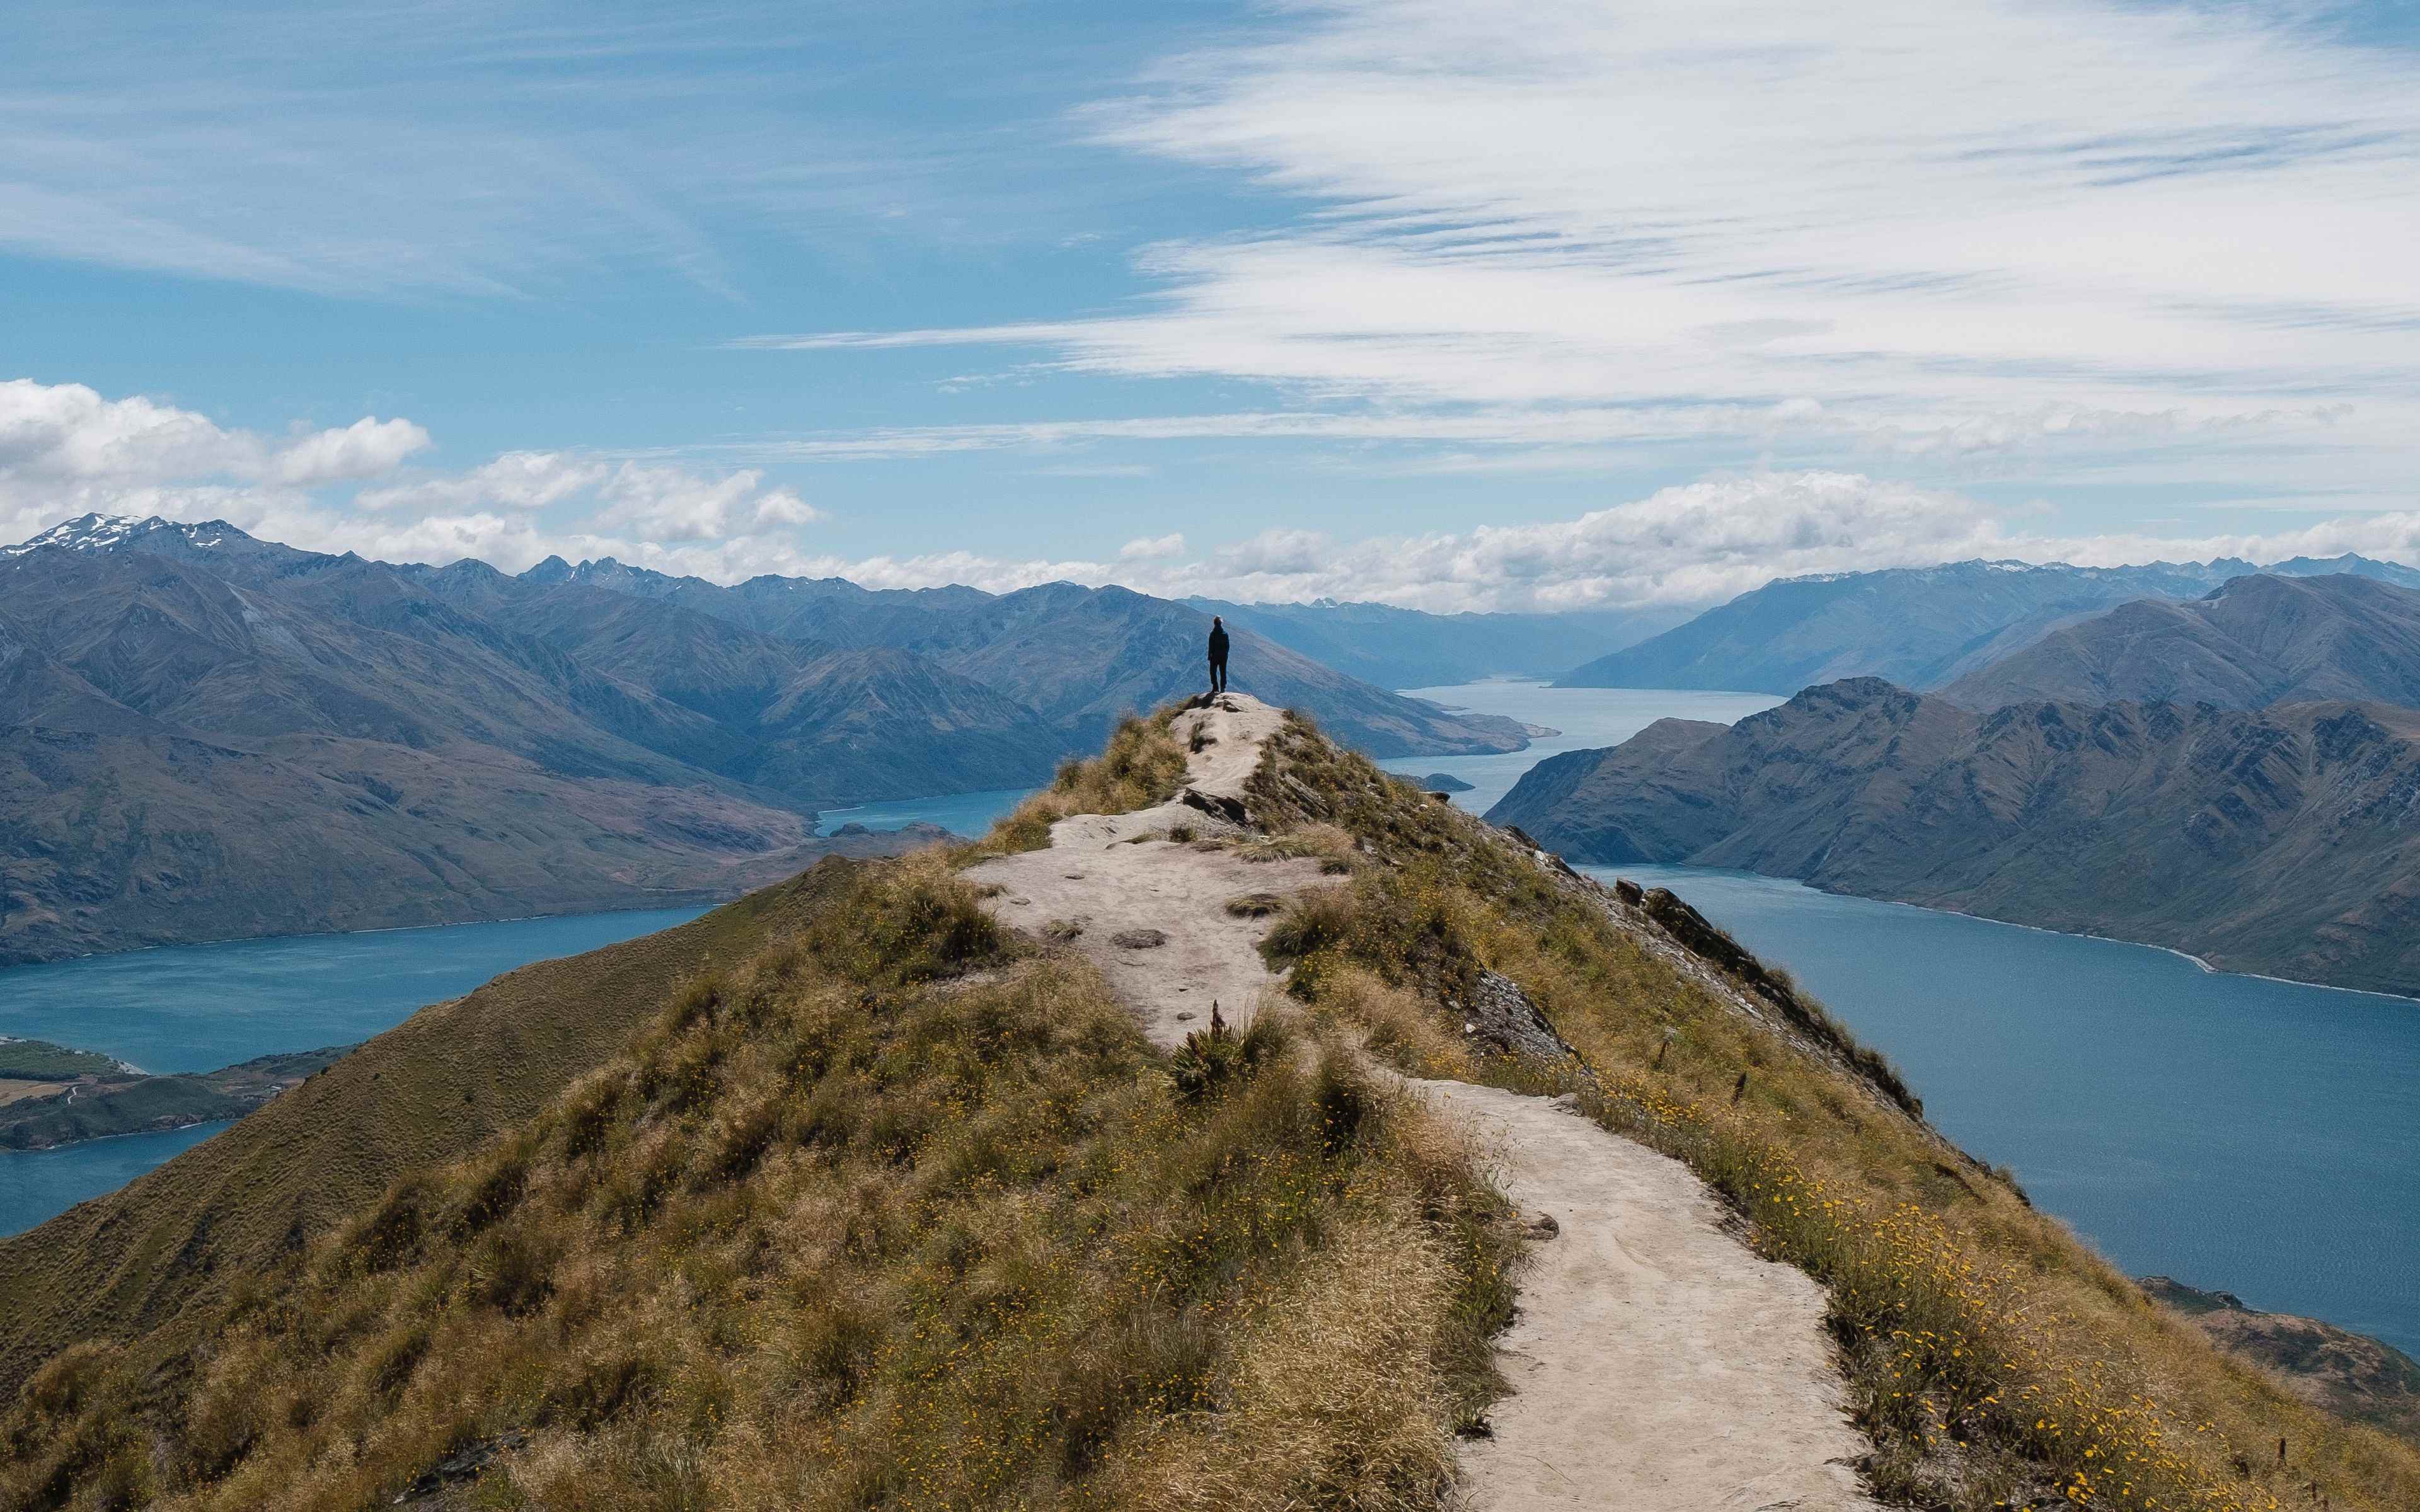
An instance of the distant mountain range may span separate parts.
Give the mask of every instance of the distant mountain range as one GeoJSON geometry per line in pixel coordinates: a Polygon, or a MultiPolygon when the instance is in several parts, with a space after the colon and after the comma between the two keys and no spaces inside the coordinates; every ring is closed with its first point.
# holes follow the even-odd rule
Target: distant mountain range
{"type": "Polygon", "coordinates": [[[2104,568],[1981,561],[1775,581],[1646,640],[1600,657],[1562,675],[1557,686],[1761,691],[1786,695],[1813,685],[1855,676],[1875,676],[1921,691],[1933,690],[2035,643],[2064,625],[2138,599],[2197,599],[2235,578],[2258,572],[2284,577],[2353,575],[2420,590],[2420,571],[2350,555],[2331,560],[2297,559],[2264,567],[2238,560],[2104,568]]]}
{"type": "MultiPolygon", "coordinates": [[[[829,851],[892,849],[890,839],[815,840],[813,812],[831,803],[1037,784],[1065,754],[1095,748],[1115,717],[1200,686],[1206,614],[1124,590],[1053,584],[999,597],[967,589],[876,594],[847,583],[763,578],[734,589],[602,563],[549,563],[515,578],[473,561],[437,569],[309,552],[256,539],[230,526],[85,517],[0,552],[0,964],[172,941],[432,922],[721,898],[790,872],[829,851]]],[[[1382,756],[1513,750],[1527,743],[1521,725],[1396,696],[1239,630],[1235,685],[1311,713],[1340,737],[1382,756]]]]}
{"type": "MultiPolygon", "coordinates": [[[[547,586],[598,590],[689,610],[788,643],[857,650],[903,651],[1019,703],[1051,732],[1055,756],[1095,748],[1123,713],[1149,708],[1205,687],[1203,650],[1211,615],[1194,608],[1120,588],[1052,583],[999,596],[965,588],[871,591],[845,580],[761,577],[729,587],[603,561],[571,565],[555,557],[512,580],[547,586]]],[[[1520,749],[1528,739],[1522,726],[1501,717],[1452,713],[1350,677],[1239,625],[1232,645],[1233,686],[1273,703],[1304,708],[1343,741],[1376,756],[1463,754],[1520,749]]],[[[435,581],[479,566],[413,570],[435,581]]]]}
{"type": "Polygon", "coordinates": [[[1823,888],[2178,948],[2226,968],[2412,995],[2420,986],[2420,712],[2376,702],[2306,702],[2253,710],[2159,703],[2018,702],[1986,714],[1869,677],[1824,684],[1734,726],[1665,719],[1617,748],[1570,752],[1540,764],[1488,814],[1578,862],[1683,862],[1801,878],[1823,888]]]}
{"type": "Polygon", "coordinates": [[[1310,604],[1246,604],[1192,597],[1185,602],[1345,673],[1388,688],[1429,687],[1504,677],[1548,679],[1676,625],[1689,616],[1686,609],[1592,610],[1543,613],[1429,614],[1386,605],[1324,600],[1310,604]]]}
{"type": "Polygon", "coordinates": [[[1939,690],[1944,698],[1979,710],[2046,699],[2096,703],[2120,701],[2194,702],[2245,709],[2312,701],[2373,701],[2420,708],[2420,592],[2366,576],[2296,578],[2265,574],[2236,578],[2204,597],[2182,603],[2149,600],[2134,602],[2053,632],[2024,650],[1966,674],[1939,690]]]}

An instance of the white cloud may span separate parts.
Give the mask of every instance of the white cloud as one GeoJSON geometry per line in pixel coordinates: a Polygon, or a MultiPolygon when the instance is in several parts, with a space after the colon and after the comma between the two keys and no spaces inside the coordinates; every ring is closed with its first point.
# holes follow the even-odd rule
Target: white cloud
{"type": "MultiPolygon", "coordinates": [[[[1491,447],[1578,450],[1645,436],[1730,439],[1731,460],[1752,466],[1778,442],[1791,459],[1950,474],[2019,462],[2045,480],[2124,463],[2226,469],[2273,492],[2325,466],[2330,482],[2408,501],[2420,433],[2420,288],[2408,250],[2420,239],[2420,105],[2404,51],[2346,43],[2322,11],[2004,0],[1897,0],[1849,8],[1765,0],[1551,0],[1512,8],[1415,0],[1328,0],[1278,9],[1259,40],[1170,58],[1141,91],[1090,116],[1105,142],[1236,176],[1306,208],[1294,224],[1225,239],[1164,241],[1141,260],[1162,293],[1134,309],[1091,319],[752,339],[750,345],[844,350],[971,343],[1043,347],[1078,373],[1270,382],[1312,409],[1302,428],[1389,426],[1491,447]]],[[[809,440],[830,455],[897,455],[1051,440],[1043,424],[809,440]]]]}
{"type": "Polygon", "coordinates": [[[650,539],[686,543],[717,540],[770,527],[802,525],[821,516],[790,489],[765,487],[762,472],[747,469],[717,478],[702,477],[683,468],[624,462],[598,487],[604,506],[596,518],[604,526],[636,531],[650,539]]]}
{"type": "Polygon", "coordinates": [[[434,511],[497,507],[514,510],[542,510],[598,486],[612,474],[606,463],[557,452],[515,451],[504,454],[462,473],[426,477],[358,493],[355,501],[361,507],[380,511],[434,511]]]}
{"type": "Polygon", "coordinates": [[[660,462],[616,461],[570,452],[512,451],[461,472],[399,475],[399,464],[432,444],[427,430],[408,420],[365,418],[347,427],[297,433],[278,441],[142,395],[113,400],[84,385],[0,381],[0,540],[18,541],[84,513],[197,520],[222,517],[253,533],[302,548],[441,563],[472,555],[518,570],[551,554],[614,556],[668,570],[721,576],[792,570],[810,560],[788,541],[791,532],[822,517],[801,496],[752,469],[704,471],[660,462]],[[325,497],[334,484],[368,481],[346,508],[325,497]]]}
{"type": "Polygon", "coordinates": [[[347,427],[302,432],[281,442],[246,429],[224,427],[205,415],[141,395],[112,399],[83,384],[46,384],[22,378],[0,382],[0,528],[22,539],[29,520],[54,521],[84,513],[178,515],[213,500],[237,512],[290,504],[311,484],[378,476],[430,442],[426,430],[407,420],[366,417],[347,427]]]}
{"type": "Polygon", "coordinates": [[[767,486],[762,471],[751,469],[709,476],[675,465],[609,461],[578,454],[513,451],[461,473],[426,477],[358,493],[356,503],[378,513],[490,518],[496,509],[530,514],[566,505],[578,510],[583,526],[603,529],[599,538],[623,538],[621,532],[658,542],[698,543],[809,524],[824,517],[790,488],[767,486]]]}
{"type": "Polygon", "coordinates": [[[358,480],[381,475],[431,444],[428,433],[417,424],[403,419],[381,421],[366,417],[341,430],[325,430],[304,437],[275,455],[269,472],[278,482],[305,486],[328,482],[358,480]]]}
{"type": "Polygon", "coordinates": [[[1172,532],[1162,536],[1138,538],[1128,541],[1121,549],[1120,556],[1123,561],[1143,561],[1179,556],[1186,550],[1186,537],[1180,532],[1172,532]]]}
{"type": "MultiPolygon", "coordinates": [[[[1440,612],[1711,604],[1785,576],[1988,558],[2099,564],[2235,556],[2258,562],[2353,552],[2420,563],[2420,510],[2371,511],[2265,532],[2071,534],[2043,533],[1965,494],[1832,470],[1765,471],[1710,477],[1557,521],[1349,539],[1304,530],[1275,530],[1202,550],[1177,534],[1132,540],[1110,559],[996,557],[968,550],[854,556],[805,550],[792,529],[805,502],[750,471],[713,476],[665,466],[557,458],[542,467],[523,456],[414,485],[421,508],[354,514],[279,486],[154,486],[118,490],[108,511],[189,519],[225,518],[255,533],[308,548],[442,563],[472,556],[517,572],[547,557],[602,558],[727,582],[764,573],[847,579],[876,589],[964,584],[1001,593],[1057,580],[1125,585],[1146,593],[1280,602],[1326,597],[1382,601],[1440,612]],[[500,492],[524,500],[565,475],[579,481],[567,512],[479,502],[500,492]]],[[[0,507],[0,539],[23,539],[90,505],[0,507]]]]}

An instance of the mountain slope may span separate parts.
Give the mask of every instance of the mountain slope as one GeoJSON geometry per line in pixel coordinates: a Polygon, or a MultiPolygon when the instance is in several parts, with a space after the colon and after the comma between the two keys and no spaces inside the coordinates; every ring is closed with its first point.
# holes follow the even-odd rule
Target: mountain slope
{"type": "Polygon", "coordinates": [[[1149,719],[1053,790],[1075,848],[1032,874],[1063,882],[1108,812],[1209,825],[1121,848],[1168,868],[1155,907],[1199,907],[1225,933],[1242,915],[1184,883],[1206,868],[1283,870],[1312,887],[1264,929],[1264,966],[1286,979],[1249,1028],[1154,1047],[1084,952],[1159,950],[1073,932],[961,873],[983,856],[1047,855],[1016,824],[965,852],[819,871],[679,932],[522,971],[414,1019],[142,1181],[0,1246],[1,1430],[0,1504],[204,1509],[535,1506],[666,1512],[770,1507],[1419,1508],[1536,1479],[1541,1426],[1616,1470],[1545,1492],[1576,1506],[1633,1507],[1685,1484],[1691,1504],[1859,1504],[1860,1492],[1962,1512],[2086,1503],[2257,1512],[2293,1495],[2379,1512],[2420,1500],[2420,1456],[2330,1419],[2215,1351],[1923,1123],[1869,1051],[1671,897],[1605,890],[1285,720],[1249,776],[1204,795],[1215,819],[1172,792],[1242,745],[1225,730],[1198,770],[1170,720],[1149,719]],[[1520,1113],[1512,1188],[1547,1211],[1516,1211],[1483,1184],[1488,1150],[1446,1122],[1453,1101],[1520,1113]],[[1499,1378],[1493,1332],[1517,1320],[1520,1358],[1499,1378]],[[1530,1051],[1495,1038],[1515,1014],[1530,1051]]]}
{"type": "Polygon", "coordinates": [[[534,1113],[615,1051],[657,1008],[675,984],[709,959],[743,958],[809,916],[841,872],[837,861],[667,932],[509,972],[461,998],[433,1006],[360,1047],[309,1081],[115,1193],[80,1205],[26,1233],[0,1239],[0,1391],[13,1392],[40,1361],[75,1342],[115,1340],[154,1330],[178,1342],[235,1287],[273,1271],[294,1243],[324,1233],[409,1170],[457,1158],[534,1113]]]}
{"type": "MultiPolygon", "coordinates": [[[[887,646],[921,655],[1029,709],[1056,733],[1070,752],[1096,748],[1119,717],[1206,687],[1203,653],[1210,615],[1194,608],[1120,588],[1052,583],[997,596],[964,588],[872,592],[839,579],[758,578],[731,588],[636,569],[609,561],[532,568],[535,580],[577,584],[671,603],[781,637],[861,647],[887,646]]],[[[1248,629],[1233,637],[1232,667],[1239,687],[1278,704],[1306,708],[1343,739],[1378,756],[1519,750],[1528,741],[1522,726],[1495,717],[1453,714],[1345,675],[1248,629]]]]}
{"type": "Polygon", "coordinates": [[[2233,709],[2326,700],[2367,701],[2420,707],[2420,592],[2357,576],[2290,578],[2264,574],[2237,578],[2205,597],[2180,604],[2147,599],[2054,632],[2034,645],[1969,673],[1939,690],[1943,697],[1979,710],[2036,701],[2208,702],[2233,709]]]}
{"type": "MultiPolygon", "coordinates": [[[[1730,689],[1788,694],[1815,684],[1856,676],[1876,676],[1918,690],[1931,690],[2033,643],[2062,625],[2142,598],[2197,598],[2235,577],[2263,570],[2247,562],[2229,561],[2100,568],[1981,561],[1776,581],[1718,607],[1670,631],[1572,671],[1558,686],[1730,689]]],[[[2356,572],[2420,589],[2420,571],[2356,558],[2325,563],[2301,559],[2265,570],[2284,574],[2356,572]]]]}
{"type": "Polygon", "coordinates": [[[1797,877],[1827,888],[2172,947],[2227,968],[2420,995],[2420,837],[2410,819],[2420,794],[2420,713],[2378,704],[2319,702],[2244,711],[2167,705],[2025,703],[1985,715],[1868,678],[1823,686],[1729,729],[1668,720],[1618,748],[1565,754],[1533,771],[1490,814],[1580,861],[1685,861],[1797,877]]]}
{"type": "Polygon", "coordinates": [[[0,557],[0,964],[164,943],[719,900],[791,872],[827,851],[802,801],[915,783],[993,785],[1045,777],[1058,744],[1028,713],[927,667],[853,664],[675,609],[590,590],[544,594],[494,574],[424,575],[256,542],[229,527],[101,521],[0,557]],[[754,693],[737,712],[713,701],[741,686],[754,693]],[[787,728],[755,726],[775,706],[787,728]]]}

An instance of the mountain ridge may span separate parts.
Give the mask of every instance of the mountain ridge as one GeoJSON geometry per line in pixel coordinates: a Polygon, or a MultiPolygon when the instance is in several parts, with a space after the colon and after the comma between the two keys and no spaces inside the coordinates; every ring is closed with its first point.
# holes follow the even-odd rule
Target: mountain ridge
{"type": "Polygon", "coordinates": [[[2196,600],[2139,600],[2053,631],[2033,645],[1976,670],[1938,689],[1941,697],[1978,709],[2039,701],[2207,702],[2234,709],[2327,700],[2368,701],[2420,707],[2420,592],[2361,575],[2289,577],[2265,573],[2238,577],[2196,600]]]}
{"type": "Polygon", "coordinates": [[[1819,686],[1731,727],[1666,720],[1621,746],[1562,754],[1535,767],[1489,814],[1580,862],[1683,862],[1796,877],[1818,887],[2070,932],[2140,941],[2193,953],[2220,968],[2420,996],[2420,841],[2405,820],[2420,795],[2420,711],[2376,703],[2312,702],[2245,712],[2209,705],[2022,703],[1985,714],[1869,677],[1819,686]]]}
{"type": "Polygon", "coordinates": [[[2265,568],[2236,559],[2103,568],[1975,560],[1936,565],[1779,579],[1708,610],[1680,626],[1577,668],[1556,680],[1559,687],[1628,687],[1796,693],[1802,687],[1854,676],[1877,676],[1920,691],[1932,690],[2034,643],[2063,625],[2142,598],[2195,599],[2236,578],[2264,571],[2295,576],[2356,573],[2420,590],[2420,569],[2350,556],[2323,562],[2301,557],[2265,568]]]}
{"type": "MultiPolygon", "coordinates": [[[[753,597],[605,563],[543,565],[516,579],[479,563],[400,566],[260,541],[229,525],[83,517],[0,555],[0,964],[147,945],[721,900],[837,848],[814,835],[816,810],[834,804],[1039,785],[1070,752],[1096,745],[1121,714],[1198,686],[1196,611],[1139,594],[1063,585],[999,599],[966,589],[899,594],[758,579],[753,597]],[[773,608],[837,604],[815,636],[773,608]]],[[[1276,696],[1314,709],[1342,734],[1388,751],[1511,750],[1527,743],[1520,725],[1447,711],[1357,683],[1257,639],[1239,637],[1239,671],[1276,696]]],[[[916,841],[859,836],[838,848],[861,855],[916,841]]]]}

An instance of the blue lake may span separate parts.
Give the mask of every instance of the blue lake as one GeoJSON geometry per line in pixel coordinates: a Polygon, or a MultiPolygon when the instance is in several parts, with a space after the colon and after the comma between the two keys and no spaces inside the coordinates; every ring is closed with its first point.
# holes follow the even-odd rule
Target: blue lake
{"type": "MultiPolygon", "coordinates": [[[[2420,1003],[2207,972],[2168,952],[1818,892],[1790,881],[1693,869],[1628,867],[1620,873],[1671,887],[1761,954],[1787,966],[1861,1035],[1900,1062],[1939,1126],[1979,1157],[2012,1168],[2038,1203],[2070,1222],[2125,1269],[2238,1291],[2256,1306],[2313,1314],[2420,1351],[2420,1003]]],[[[154,950],[0,972],[0,1031],[101,1050],[155,1071],[208,1069],[260,1054],[361,1040],[511,967],[669,927],[695,911],[619,914],[154,950]]],[[[1512,755],[1387,760],[1387,768],[1415,776],[1444,770],[1475,785],[1455,801],[1483,812],[1535,762],[1566,749],[1614,744],[1664,716],[1731,721],[1781,702],[1771,695],[1547,688],[1536,684],[1491,683],[1413,691],[1454,707],[1502,714],[1562,732],[1512,755]]],[[[210,1134],[204,1128],[0,1157],[0,1232],[9,1232],[113,1188],[210,1134]]],[[[919,819],[974,836],[1025,795],[1014,791],[866,805],[823,815],[824,827],[894,828],[919,819]]]]}
{"type": "MultiPolygon", "coordinates": [[[[304,936],[151,949],[0,970],[0,1035],[44,1040],[108,1054],[154,1072],[208,1071],[266,1054],[359,1041],[391,1027],[426,1004],[456,996],[505,971],[537,960],[574,954],[686,922],[702,909],[619,912],[396,931],[304,936]]],[[[15,1232],[121,1184],[206,1137],[218,1126],[201,1126],[161,1134],[128,1135],[44,1151],[0,1151],[0,1234],[15,1232]]]]}
{"type": "MultiPolygon", "coordinates": [[[[2317,1316],[2420,1353],[2420,1001],[2210,972],[2169,951],[1823,892],[1792,881],[1687,867],[1586,869],[1669,887],[1764,958],[1786,966],[1860,1036],[1899,1062],[1938,1127],[1980,1159],[2010,1167],[2038,1205],[2066,1220],[2123,1269],[2237,1292],[2255,1307],[2317,1316]]],[[[1388,760],[1384,766],[1416,776],[1441,770],[1476,784],[1455,802],[1483,812],[1532,762],[1558,749],[1614,744],[1664,715],[1730,721],[1781,702],[1769,696],[1546,688],[1533,684],[1501,683],[1418,690],[1431,700],[1560,728],[1562,736],[1513,756],[1388,760]]]]}
{"type": "Polygon", "coordinates": [[[1570,750],[1619,744],[1662,717],[1676,717],[1729,724],[1786,702],[1768,694],[1603,688],[1554,689],[1534,682],[1497,682],[1404,690],[1453,709],[1503,716],[1558,731],[1557,735],[1536,738],[1525,751],[1480,756],[1388,758],[1378,763],[1386,770],[1416,778],[1441,772],[1473,784],[1472,791],[1455,795],[1456,803],[1475,812],[1486,812],[1537,763],[1570,750]]]}

